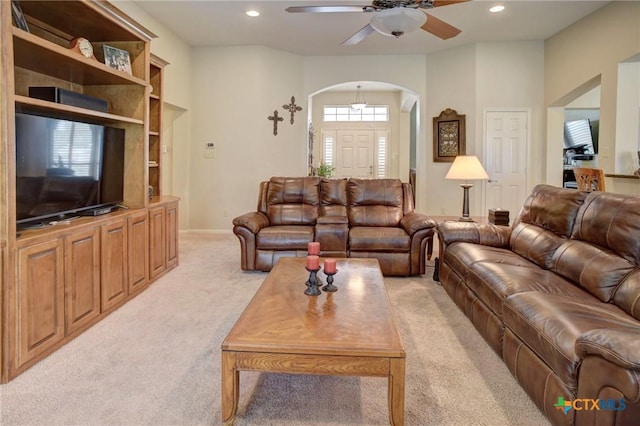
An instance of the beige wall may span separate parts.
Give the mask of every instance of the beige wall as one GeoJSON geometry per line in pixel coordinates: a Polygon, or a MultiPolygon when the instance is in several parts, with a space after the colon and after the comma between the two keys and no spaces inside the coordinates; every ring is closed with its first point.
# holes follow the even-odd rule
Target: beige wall
{"type": "MultiPolygon", "coordinates": [[[[484,162],[483,118],[485,109],[526,109],[531,111],[531,116],[527,179],[530,188],[541,180],[541,159],[543,151],[543,89],[544,85],[543,70],[543,42],[503,42],[481,43],[448,50],[428,55],[427,79],[428,83],[427,95],[428,117],[437,117],[444,108],[451,108],[466,116],[466,140],[467,154],[477,155],[484,162]]],[[[428,149],[428,172],[430,185],[426,187],[428,201],[425,213],[436,215],[460,215],[463,194],[458,182],[444,180],[451,163],[432,163],[432,149],[428,149]]],[[[484,203],[484,183],[476,183],[470,193],[470,215],[487,215],[484,203]]],[[[432,130],[428,131],[427,145],[431,148],[433,141],[432,130]]]]}
{"type": "MultiPolygon", "coordinates": [[[[547,163],[546,180],[550,183],[558,184],[562,170],[552,166],[553,158],[562,158],[562,121],[558,118],[562,115],[558,110],[592,88],[590,82],[600,82],[601,87],[600,108],[599,166],[607,173],[612,173],[615,169],[617,151],[616,118],[618,82],[618,64],[630,58],[640,52],[640,2],[615,1],[600,9],[545,41],[545,105],[547,109],[547,140],[546,153],[547,163]]],[[[640,194],[640,183],[623,179],[607,179],[607,190],[623,193],[640,194]]]]}
{"type": "Polygon", "coordinates": [[[187,173],[191,176],[190,201],[191,210],[190,229],[232,230],[232,218],[256,209],[259,183],[275,175],[286,176],[306,175],[307,97],[302,89],[302,57],[263,47],[249,46],[245,47],[202,47],[193,49],[194,64],[191,85],[193,96],[192,147],[190,167],[187,173]],[[290,102],[291,95],[304,110],[295,115],[294,124],[290,124],[289,115],[282,107],[290,102]],[[284,120],[278,123],[278,136],[273,136],[273,122],[266,118],[273,115],[275,109],[284,120]],[[204,158],[204,145],[208,142],[216,143],[214,158],[204,158]]]}
{"type": "Polygon", "coordinates": [[[115,5],[158,36],[151,43],[151,52],[169,62],[164,72],[164,91],[163,96],[165,101],[163,129],[163,144],[167,145],[168,151],[162,154],[162,164],[167,166],[162,169],[163,180],[162,184],[163,192],[181,197],[180,207],[179,224],[180,229],[190,229],[190,180],[191,176],[188,172],[190,168],[189,158],[191,135],[191,92],[189,83],[191,79],[192,69],[191,50],[189,46],[131,1],[114,0],[115,5]]]}
{"type": "MultiPolygon", "coordinates": [[[[550,180],[546,164],[550,156],[546,133],[547,107],[562,101],[566,94],[598,75],[602,75],[602,104],[601,131],[610,142],[615,137],[615,93],[618,61],[637,53],[640,43],[638,2],[616,2],[546,41],[480,43],[424,55],[305,57],[262,47],[189,47],[145,17],[135,6],[122,8],[162,37],[151,44],[154,52],[173,63],[167,69],[167,95],[169,100],[188,110],[179,117],[188,117],[189,126],[179,126],[179,134],[173,138],[184,158],[174,163],[174,188],[183,195],[181,213],[186,215],[182,228],[230,231],[232,217],[255,209],[259,181],[274,175],[304,175],[307,171],[306,133],[309,95],[344,82],[375,81],[390,83],[418,94],[417,168],[418,172],[417,208],[425,213],[459,215],[462,194],[458,184],[444,179],[450,164],[432,162],[432,118],[448,107],[467,115],[467,152],[483,156],[483,111],[488,108],[525,108],[531,111],[528,187],[550,180]],[[271,133],[272,123],[265,118],[276,109],[284,116],[283,106],[293,94],[302,109],[292,127],[287,119],[279,124],[280,134],[275,138],[271,133]],[[216,147],[213,159],[204,158],[203,145],[214,141],[216,147]]],[[[475,185],[471,195],[471,214],[483,214],[483,185],[475,185]]]]}

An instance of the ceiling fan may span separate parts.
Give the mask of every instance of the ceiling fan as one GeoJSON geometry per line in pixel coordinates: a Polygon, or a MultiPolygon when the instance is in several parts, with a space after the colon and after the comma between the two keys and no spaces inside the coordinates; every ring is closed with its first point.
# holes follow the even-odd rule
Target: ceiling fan
{"type": "Polygon", "coordinates": [[[356,5],[316,6],[292,6],[285,9],[289,13],[319,13],[356,12],[375,13],[370,22],[341,44],[346,46],[357,44],[374,32],[389,36],[398,37],[410,31],[420,28],[444,40],[454,37],[459,34],[461,30],[421,10],[466,2],[470,0],[373,0],[371,5],[360,6],[356,5]]]}

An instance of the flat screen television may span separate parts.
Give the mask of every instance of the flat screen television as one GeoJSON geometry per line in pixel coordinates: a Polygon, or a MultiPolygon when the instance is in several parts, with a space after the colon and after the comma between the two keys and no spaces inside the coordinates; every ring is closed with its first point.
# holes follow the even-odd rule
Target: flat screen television
{"type": "Polygon", "coordinates": [[[567,121],[564,124],[564,149],[588,148],[593,146],[593,142],[591,126],[589,119],[579,119],[581,120],[567,121]]]}
{"type": "Polygon", "coordinates": [[[124,179],[124,151],[125,131],[96,124],[44,116],[25,112],[16,113],[16,219],[18,228],[34,226],[114,206],[123,201],[124,179]]]}

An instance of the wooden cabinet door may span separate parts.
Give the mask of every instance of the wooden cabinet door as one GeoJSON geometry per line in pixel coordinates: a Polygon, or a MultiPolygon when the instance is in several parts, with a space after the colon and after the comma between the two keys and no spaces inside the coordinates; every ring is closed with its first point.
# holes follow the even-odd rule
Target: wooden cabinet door
{"type": "Polygon", "coordinates": [[[129,279],[128,283],[129,287],[129,294],[144,288],[148,282],[149,260],[149,243],[148,218],[146,209],[135,213],[128,218],[128,248],[129,254],[128,258],[129,264],[129,279]]]}
{"type": "Polygon", "coordinates": [[[168,204],[166,210],[166,258],[167,256],[166,263],[168,269],[175,267],[178,263],[178,203],[168,204]]]}
{"type": "Polygon", "coordinates": [[[150,242],[149,252],[150,256],[150,278],[153,279],[161,274],[165,271],[166,267],[166,209],[164,205],[162,206],[154,207],[149,209],[149,220],[150,242]]]}
{"type": "Polygon", "coordinates": [[[79,232],[75,232],[65,238],[65,295],[66,317],[66,333],[68,334],[82,327],[90,324],[100,313],[100,230],[96,227],[79,232]]]}
{"type": "Polygon", "coordinates": [[[101,305],[102,313],[124,301],[127,296],[127,279],[128,275],[127,244],[127,228],[126,219],[121,219],[101,227],[101,305]]]}
{"type": "Polygon", "coordinates": [[[13,368],[18,369],[28,362],[46,351],[64,338],[64,280],[63,245],[58,238],[49,241],[18,249],[17,280],[15,289],[16,305],[16,342],[17,346],[16,357],[13,368]]]}

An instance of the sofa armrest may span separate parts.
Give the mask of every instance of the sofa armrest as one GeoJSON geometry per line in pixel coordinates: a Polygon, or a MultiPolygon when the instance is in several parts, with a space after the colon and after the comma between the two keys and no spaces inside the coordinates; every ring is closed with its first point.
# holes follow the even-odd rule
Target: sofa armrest
{"type": "Polygon", "coordinates": [[[407,234],[412,235],[419,231],[423,229],[435,228],[436,222],[427,216],[420,213],[413,212],[404,216],[400,222],[400,224],[407,234]]]}
{"type": "Polygon", "coordinates": [[[269,226],[269,221],[268,217],[264,214],[260,212],[251,212],[235,218],[233,220],[233,226],[239,226],[244,227],[250,230],[253,234],[257,234],[262,228],[269,226]]]}
{"type": "Polygon", "coordinates": [[[575,348],[577,354],[582,360],[588,356],[598,356],[623,368],[640,371],[640,326],[637,328],[629,328],[628,330],[612,329],[596,329],[588,331],[580,335],[576,341],[575,348]]]}
{"type": "Polygon", "coordinates": [[[491,224],[480,224],[473,222],[446,221],[438,223],[437,230],[440,241],[446,245],[456,242],[466,242],[496,247],[500,247],[504,248],[508,247],[511,234],[511,228],[504,226],[498,226],[491,224]]]}

